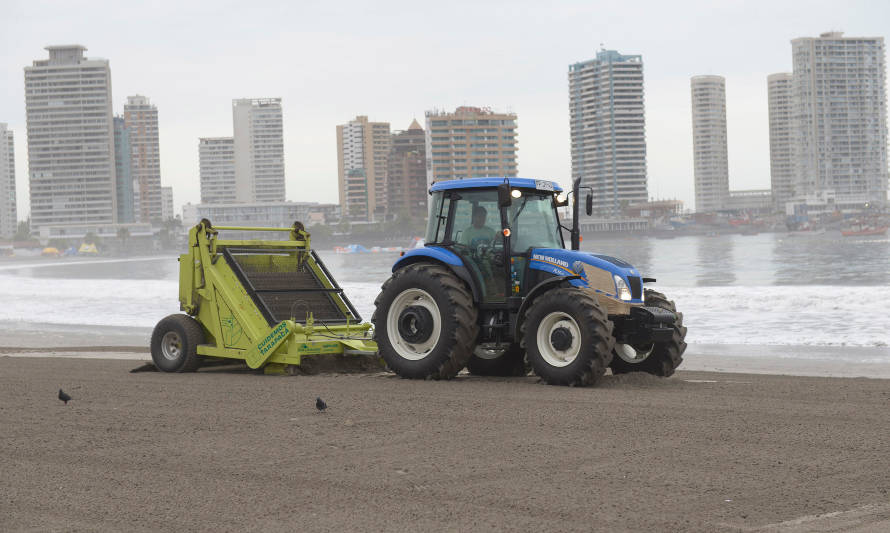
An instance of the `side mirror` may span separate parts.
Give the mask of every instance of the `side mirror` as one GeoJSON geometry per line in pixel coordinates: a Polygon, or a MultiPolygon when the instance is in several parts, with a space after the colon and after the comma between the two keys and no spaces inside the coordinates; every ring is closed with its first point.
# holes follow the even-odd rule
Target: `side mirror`
{"type": "Polygon", "coordinates": [[[501,208],[505,207],[509,207],[512,203],[511,189],[508,183],[502,183],[497,187],[498,193],[498,204],[501,208]]]}
{"type": "Polygon", "coordinates": [[[593,209],[593,199],[591,194],[586,195],[586,212],[587,216],[588,216],[592,215],[593,209]]]}

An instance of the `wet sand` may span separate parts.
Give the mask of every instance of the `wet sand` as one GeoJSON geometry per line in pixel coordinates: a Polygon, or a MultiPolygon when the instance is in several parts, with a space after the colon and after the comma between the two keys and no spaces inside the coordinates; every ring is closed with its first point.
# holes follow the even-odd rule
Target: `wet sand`
{"type": "Polygon", "coordinates": [[[823,378],[683,371],[668,380],[643,375],[607,376],[599,387],[578,389],[544,386],[534,378],[487,379],[464,376],[449,382],[407,381],[388,375],[271,377],[236,369],[212,368],[192,374],[130,373],[139,361],[0,356],[0,531],[377,531],[381,530],[676,531],[788,531],[839,530],[884,531],[890,528],[890,380],[823,378]],[[55,397],[60,386],[75,399],[66,407],[55,397]],[[331,406],[324,414],[314,408],[316,395],[331,406]]]}

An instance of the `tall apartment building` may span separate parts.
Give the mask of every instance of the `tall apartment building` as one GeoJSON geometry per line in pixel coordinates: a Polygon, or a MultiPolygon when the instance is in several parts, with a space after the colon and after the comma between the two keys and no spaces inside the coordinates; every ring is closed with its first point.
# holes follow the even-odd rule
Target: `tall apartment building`
{"type": "Polygon", "coordinates": [[[134,180],[135,196],[138,200],[136,215],[137,222],[148,222],[161,220],[162,215],[158,120],[158,109],[144,96],[127,96],[127,102],[124,107],[124,118],[126,127],[129,131],[132,171],[134,180]]]}
{"type": "Polygon", "coordinates": [[[283,202],[285,198],[285,183],[282,106],[280,98],[268,98],[264,99],[233,99],[233,141],[235,165],[236,197],[237,202],[249,203],[258,202],[283,202]]]}
{"type": "Polygon", "coordinates": [[[130,131],[126,126],[124,118],[116,116],[113,120],[115,156],[116,194],[117,204],[117,223],[136,223],[135,204],[135,192],[132,165],[132,156],[130,140],[130,131]]]}
{"type": "Polygon", "coordinates": [[[426,136],[422,127],[415,119],[406,131],[395,132],[392,136],[392,146],[388,157],[387,168],[387,211],[394,214],[422,217],[426,215],[427,200],[426,153],[425,155],[426,136]]]}
{"type": "Polygon", "coordinates": [[[161,187],[161,220],[164,221],[172,220],[174,217],[173,192],[172,187],[169,186],[165,187],[161,187]]]}
{"type": "Polygon", "coordinates": [[[461,106],[453,112],[426,111],[426,152],[428,185],[436,181],[475,177],[497,176],[514,177],[518,175],[517,115],[512,113],[497,113],[488,108],[461,106]]]}
{"type": "Polygon", "coordinates": [[[592,187],[595,216],[606,216],[618,214],[624,205],[648,201],[643,78],[643,63],[640,55],[624,55],[612,50],[600,50],[594,59],[570,65],[568,73],[572,168],[572,178],[581,177],[583,186],[592,187]]]}
{"type": "Polygon", "coordinates": [[[15,235],[17,227],[17,213],[14,155],[14,138],[13,131],[8,129],[7,124],[0,122],[0,239],[10,239],[15,235]]]}
{"type": "Polygon", "coordinates": [[[357,116],[354,120],[336,127],[338,164],[338,178],[341,213],[348,218],[359,220],[376,220],[386,213],[386,177],[387,161],[391,143],[390,124],[386,122],[370,122],[367,116],[357,116]]]}
{"type": "Polygon", "coordinates": [[[725,85],[725,79],[721,76],[704,75],[691,77],[693,145],[696,211],[701,212],[716,211],[725,208],[729,195],[728,159],[725,85]]]}
{"type": "Polygon", "coordinates": [[[770,158],[771,189],[773,200],[777,209],[783,213],[785,202],[794,197],[794,168],[792,152],[792,73],[777,73],[767,76],[768,92],[770,158]]]}
{"type": "Polygon", "coordinates": [[[110,69],[108,60],[84,58],[85,47],[78,45],[48,46],[49,58],[35,61],[24,69],[28,144],[31,220],[32,229],[55,225],[90,224],[111,224],[116,222],[116,190],[110,69]]]}
{"type": "Polygon", "coordinates": [[[234,141],[232,137],[199,138],[199,165],[201,204],[229,204],[237,202],[235,171],[234,141]]]}
{"type": "Polygon", "coordinates": [[[885,204],[888,187],[886,73],[884,39],[880,37],[845,37],[839,32],[827,32],[817,38],[805,37],[792,40],[793,148],[795,166],[794,195],[802,196],[825,191],[834,191],[837,203],[866,203],[885,204]]]}

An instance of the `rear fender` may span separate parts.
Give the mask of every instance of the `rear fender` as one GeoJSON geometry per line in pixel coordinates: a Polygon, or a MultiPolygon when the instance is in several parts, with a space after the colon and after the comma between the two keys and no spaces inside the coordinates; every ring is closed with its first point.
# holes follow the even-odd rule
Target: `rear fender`
{"type": "Polygon", "coordinates": [[[450,270],[460,279],[466,283],[471,290],[474,302],[481,302],[481,296],[478,292],[477,284],[473,280],[471,275],[461,259],[455,254],[449,250],[437,247],[425,247],[408,251],[396,262],[392,268],[393,272],[412,264],[421,263],[428,263],[441,264],[450,270]]]}
{"type": "Polygon", "coordinates": [[[517,313],[514,328],[514,339],[519,339],[521,322],[523,322],[525,313],[534,299],[544,293],[565,283],[575,284],[571,281],[581,279],[581,276],[575,275],[571,276],[556,276],[545,279],[533,287],[524,298],[517,313]]]}

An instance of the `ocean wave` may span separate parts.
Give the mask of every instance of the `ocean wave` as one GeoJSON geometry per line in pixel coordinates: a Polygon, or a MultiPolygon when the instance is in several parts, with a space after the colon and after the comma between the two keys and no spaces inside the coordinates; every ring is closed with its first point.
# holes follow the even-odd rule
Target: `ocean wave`
{"type": "MultiPolygon", "coordinates": [[[[846,346],[890,347],[890,318],[886,313],[873,311],[876,302],[890,301],[890,286],[722,286],[718,287],[659,287],[677,306],[684,315],[684,323],[688,328],[688,343],[716,344],[846,346]]],[[[77,324],[107,326],[152,327],[164,316],[178,312],[178,282],[172,280],[38,278],[0,274],[0,321],[16,321],[52,324],[77,324]]],[[[374,309],[373,303],[380,289],[380,283],[350,281],[341,284],[364,320],[369,321],[374,309]]]]}

